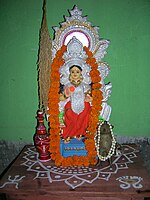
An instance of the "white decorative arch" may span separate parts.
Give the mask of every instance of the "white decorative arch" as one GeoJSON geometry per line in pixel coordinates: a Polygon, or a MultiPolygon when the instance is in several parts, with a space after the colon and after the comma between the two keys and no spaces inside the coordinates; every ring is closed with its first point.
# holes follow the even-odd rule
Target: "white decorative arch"
{"type": "MultiPolygon", "coordinates": [[[[108,40],[104,40],[100,39],[99,32],[98,33],[99,28],[94,26],[88,21],[87,20],[87,16],[82,16],[82,10],[79,10],[77,6],[73,6],[75,7],[73,9],[69,11],[70,15],[71,16],[65,16],[65,21],[61,23],[60,22],[60,27],[53,27],[54,31],[54,39],[52,42],[52,59],[54,59],[57,51],[61,48],[64,44],[68,46],[70,42],[73,38],[76,38],[76,48],[83,48],[83,46],[85,46],[89,48],[89,49],[93,54],[98,64],[98,70],[100,71],[101,77],[101,82],[102,86],[101,91],[103,92],[103,96],[102,109],[100,114],[102,118],[106,120],[107,121],[109,121],[110,116],[111,112],[111,107],[107,102],[111,94],[112,83],[104,84],[104,80],[108,75],[110,71],[109,65],[102,61],[102,60],[107,52],[106,51],[107,47],[108,49],[109,42],[108,40]],[[82,45],[77,45],[78,43],[82,43],[82,45]]],[[[64,69],[68,67],[67,63],[72,62],[67,60],[67,57],[66,59],[66,64],[60,69],[61,75],[65,75],[63,74],[66,73],[66,77],[68,72],[64,72],[64,69]]],[[[86,66],[84,58],[83,61],[82,65],[86,66]]],[[[63,80],[63,77],[61,80],[63,84],[67,79],[63,80]]],[[[78,63],[79,62],[77,58],[73,60],[78,63]]],[[[87,64],[87,70],[89,66],[87,64]]],[[[67,55],[64,55],[64,59],[65,57],[67,55]]]]}

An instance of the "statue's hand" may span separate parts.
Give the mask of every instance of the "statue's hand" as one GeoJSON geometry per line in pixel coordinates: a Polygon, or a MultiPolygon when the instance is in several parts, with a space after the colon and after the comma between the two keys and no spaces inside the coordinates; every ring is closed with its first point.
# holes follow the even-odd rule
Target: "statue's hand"
{"type": "Polygon", "coordinates": [[[71,96],[71,93],[73,93],[75,89],[75,88],[76,87],[72,86],[68,88],[65,88],[64,93],[66,97],[67,98],[71,96]]]}
{"type": "Polygon", "coordinates": [[[70,97],[71,95],[71,93],[70,88],[65,88],[64,93],[66,98],[70,97]]]}
{"type": "Polygon", "coordinates": [[[67,100],[66,99],[63,93],[61,93],[59,99],[61,101],[67,100]]]}
{"type": "Polygon", "coordinates": [[[88,93],[85,97],[85,101],[88,102],[92,102],[93,99],[92,96],[91,97],[88,93]]]}

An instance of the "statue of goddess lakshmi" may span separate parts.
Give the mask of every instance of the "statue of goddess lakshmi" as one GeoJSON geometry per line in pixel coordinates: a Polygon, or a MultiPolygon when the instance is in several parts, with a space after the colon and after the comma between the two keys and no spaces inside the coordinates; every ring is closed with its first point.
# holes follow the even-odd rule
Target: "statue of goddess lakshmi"
{"type": "MultiPolygon", "coordinates": [[[[55,164],[58,165],[71,166],[69,165],[77,166],[93,164],[96,162],[96,152],[94,138],[98,122],[98,117],[102,118],[108,122],[111,111],[111,107],[106,103],[111,92],[111,83],[105,85],[104,80],[109,72],[109,68],[107,64],[101,61],[105,54],[105,50],[108,46],[108,40],[99,40],[98,27],[92,27],[90,23],[85,19],[87,18],[81,16],[82,12],[75,6],[71,12],[71,16],[66,18],[66,22],[63,22],[61,28],[55,27],[55,38],[52,42],[52,61],[51,80],[49,96],[50,96],[48,114],[49,112],[50,132],[50,151],[52,159],[55,160],[55,164]],[[60,152],[60,142],[61,138],[64,143],[69,145],[75,139],[84,143],[84,147],[87,151],[86,156],[79,156],[77,160],[79,149],[75,155],[64,158],[60,152]],[[54,98],[58,104],[58,110],[57,105],[52,99],[54,98]],[[59,123],[57,122],[58,116],[59,111],[59,123]],[[58,80],[60,85],[59,90],[58,89],[58,80]]],[[[73,149],[77,148],[73,145],[73,149]]]]}
{"type": "MultiPolygon", "coordinates": [[[[71,63],[74,62],[74,64],[70,66],[70,61],[67,65],[69,68],[69,75],[68,73],[64,73],[61,78],[61,82],[64,86],[63,85],[63,90],[60,95],[60,100],[63,105],[64,119],[64,125],[62,128],[62,139],[63,137],[65,143],[69,142],[71,138],[75,138],[74,137],[79,139],[86,134],[87,127],[88,127],[91,108],[92,97],[91,94],[91,80],[88,74],[91,68],[84,63],[86,58],[87,57],[83,55],[81,59],[78,58],[77,60],[73,57],[77,58],[77,54],[81,53],[80,54],[80,57],[83,53],[85,55],[85,52],[83,52],[83,48],[81,43],[74,36],[73,39],[69,42],[67,50],[65,57],[66,59],[69,55],[69,60],[71,60],[71,63]],[[88,69],[86,73],[82,74],[82,71],[86,69],[87,68],[88,69]],[[66,78],[63,76],[68,75],[68,80],[66,84],[66,78]]],[[[60,69],[61,74],[65,68],[63,65],[60,69]]]]}
{"type": "Polygon", "coordinates": [[[64,115],[65,127],[62,127],[62,136],[64,139],[65,143],[70,141],[70,139],[74,137],[79,139],[86,134],[86,130],[88,126],[91,107],[90,102],[92,102],[91,91],[91,86],[82,82],[82,69],[80,66],[74,65],[70,67],[69,72],[70,70],[70,75],[69,77],[70,83],[65,86],[64,91],[59,98],[63,100],[69,98],[69,100],[66,104],[64,110],[64,115]]]}

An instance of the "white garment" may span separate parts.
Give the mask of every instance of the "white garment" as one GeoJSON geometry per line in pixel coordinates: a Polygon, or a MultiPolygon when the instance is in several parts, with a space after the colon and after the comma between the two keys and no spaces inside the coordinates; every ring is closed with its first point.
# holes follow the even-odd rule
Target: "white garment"
{"type": "Polygon", "coordinates": [[[71,92],[71,96],[64,102],[64,101],[59,103],[60,111],[64,111],[63,110],[66,104],[69,100],[71,101],[71,105],[72,109],[76,114],[80,114],[84,109],[84,107],[85,93],[90,89],[91,89],[90,85],[86,84],[82,82],[83,83],[81,83],[76,87],[74,86],[70,83],[69,83],[64,87],[67,88],[68,88],[72,86],[75,88],[74,92],[71,92]]]}

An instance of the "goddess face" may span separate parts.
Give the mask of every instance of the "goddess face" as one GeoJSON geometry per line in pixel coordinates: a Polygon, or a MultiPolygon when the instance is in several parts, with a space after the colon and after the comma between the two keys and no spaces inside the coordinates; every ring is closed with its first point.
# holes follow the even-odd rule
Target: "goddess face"
{"type": "Polygon", "coordinates": [[[70,79],[75,81],[80,80],[82,76],[82,72],[78,67],[74,66],[70,69],[70,79]]]}

